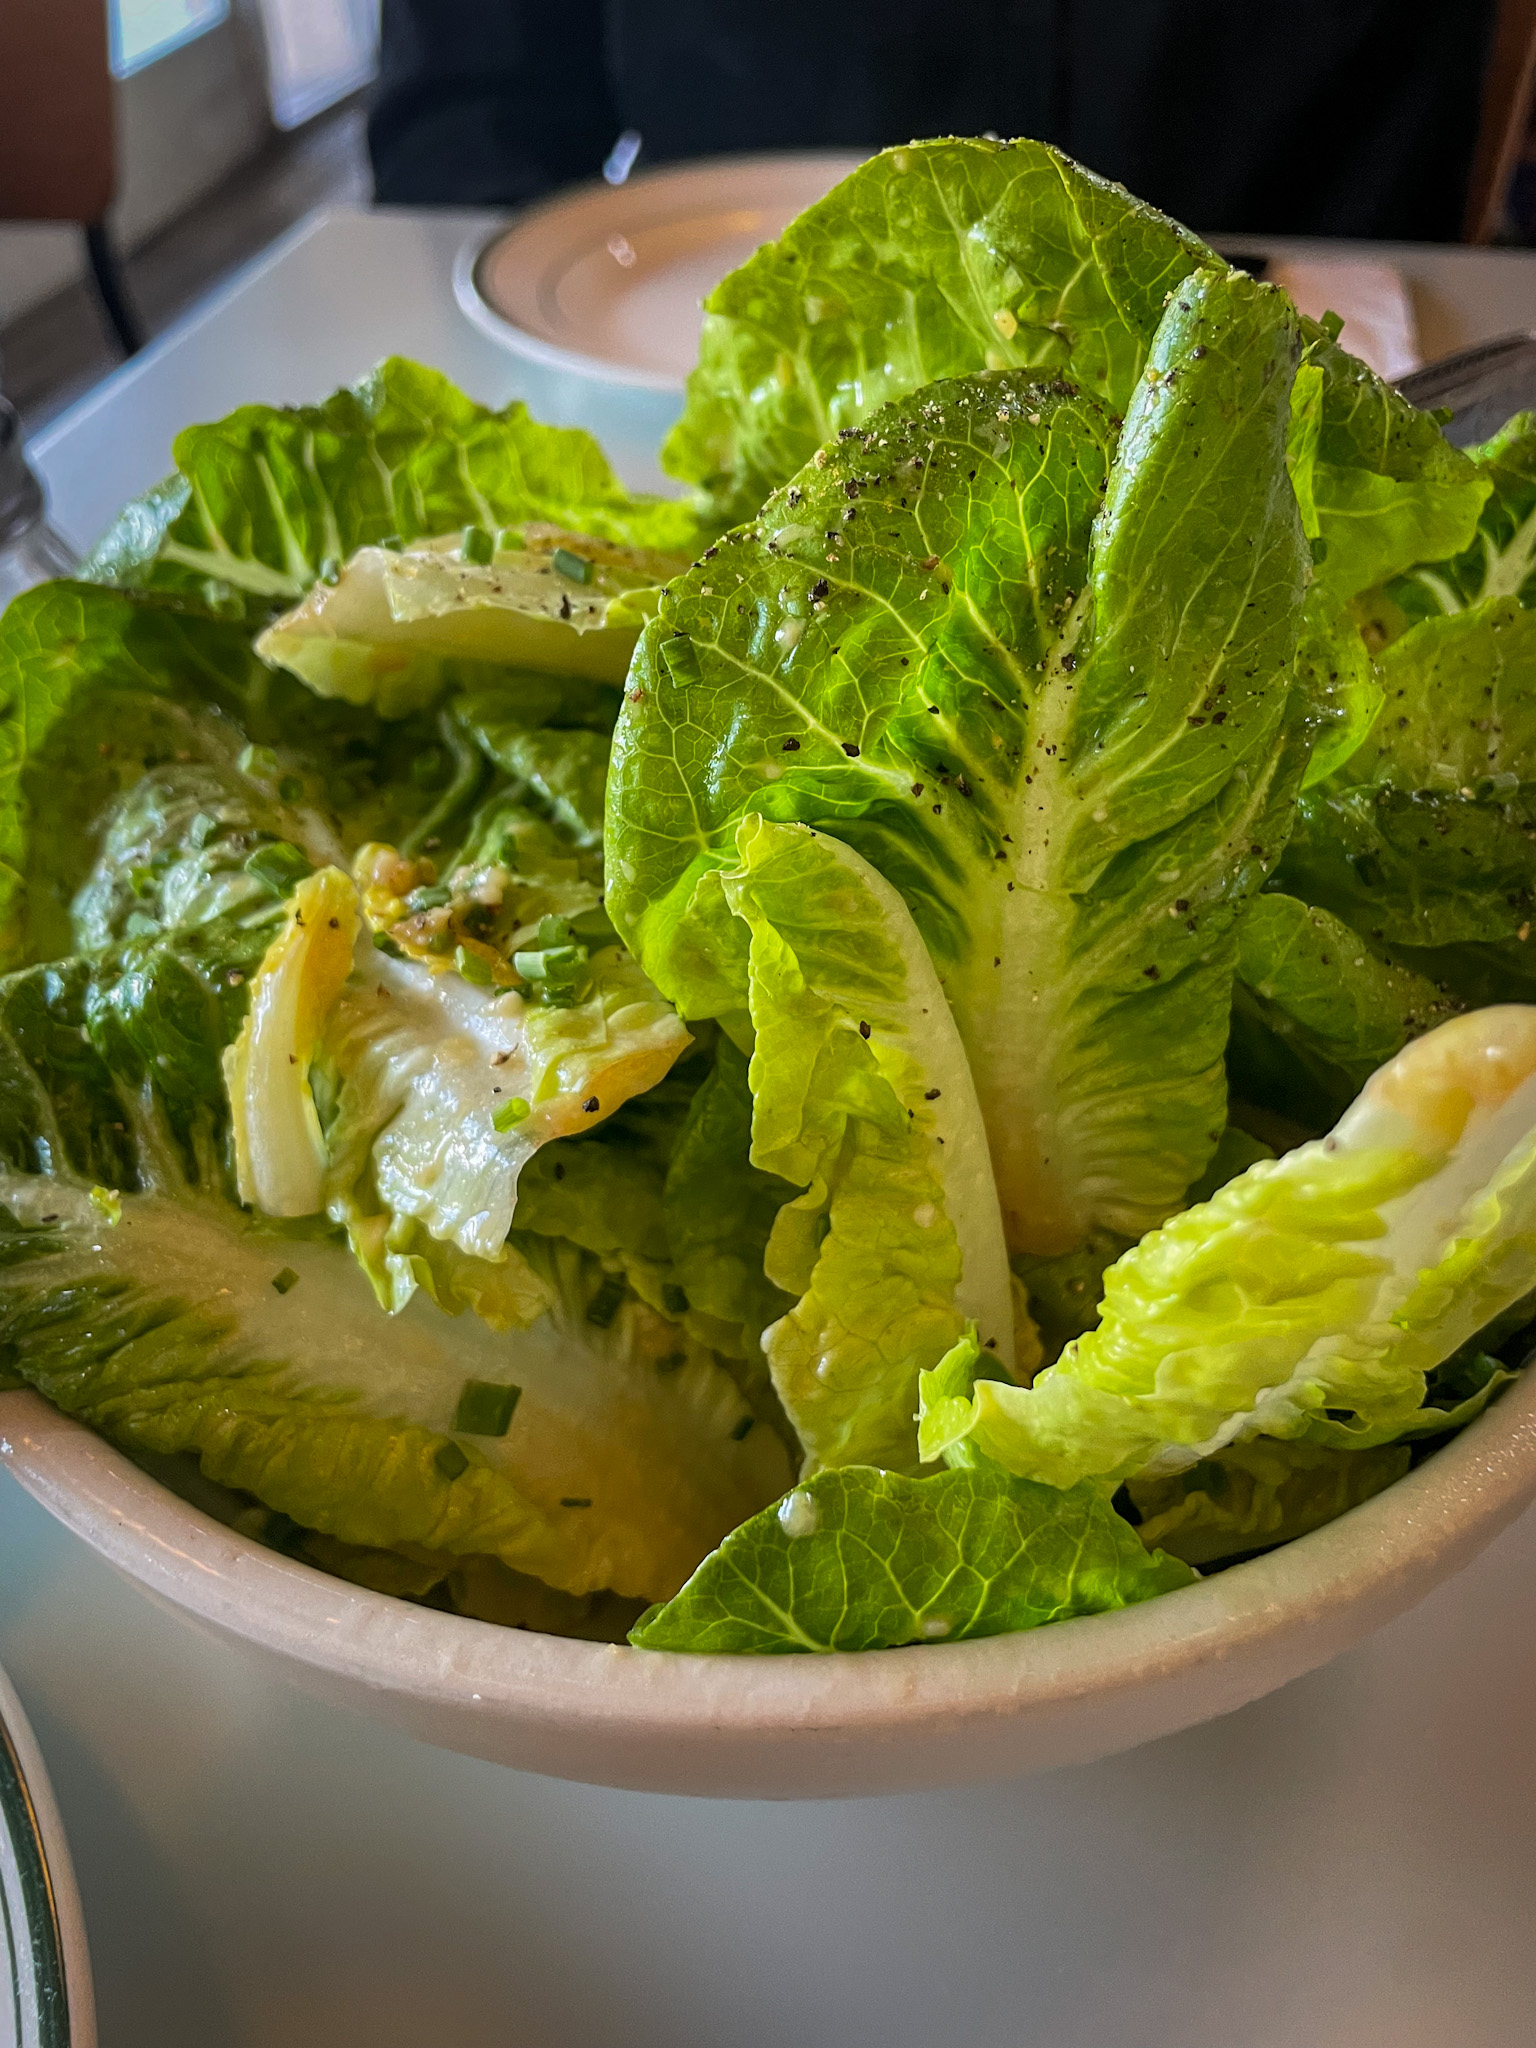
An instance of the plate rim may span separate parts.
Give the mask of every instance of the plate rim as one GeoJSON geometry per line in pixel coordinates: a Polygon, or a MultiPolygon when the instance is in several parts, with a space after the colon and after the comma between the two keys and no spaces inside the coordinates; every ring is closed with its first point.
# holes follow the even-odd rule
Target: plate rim
{"type": "Polygon", "coordinates": [[[479,287],[481,265],[499,245],[513,235],[606,193],[628,193],[724,172],[818,162],[847,165],[844,176],[866,158],[848,150],[756,152],[684,160],[639,171],[621,186],[612,187],[598,177],[563,189],[504,218],[490,231],[477,227],[457,249],[452,268],[452,289],[459,309],[479,331],[515,355],[549,370],[577,375],[624,389],[682,396],[688,378],[596,355],[539,337],[496,309],[479,287]]]}
{"type": "MultiPolygon", "coordinates": [[[[93,1990],[84,1924],[72,1863],[44,1760],[23,1707],[4,1670],[0,1668],[0,1822],[15,1850],[24,1917],[20,1931],[30,1946],[36,1990],[36,2048],[94,2048],[96,2037],[93,1990]]],[[[16,1929],[12,1929],[4,1899],[0,1902],[14,1959],[16,1929]]],[[[11,1980],[20,2040],[19,1986],[11,1980]]]]}

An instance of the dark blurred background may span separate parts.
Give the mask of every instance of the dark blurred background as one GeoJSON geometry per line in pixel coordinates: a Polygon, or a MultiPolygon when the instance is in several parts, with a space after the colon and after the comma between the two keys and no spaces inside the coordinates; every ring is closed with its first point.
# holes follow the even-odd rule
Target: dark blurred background
{"type": "Polygon", "coordinates": [[[706,0],[355,0],[0,0],[0,378],[32,431],[317,204],[463,204],[512,208],[567,184],[700,155],[808,147],[867,148],[944,132],[1039,135],[1203,231],[1536,244],[1536,151],[1530,139],[1536,0],[962,0],[783,0],[753,9],[706,0]]]}
{"type": "Polygon", "coordinates": [[[921,135],[991,133],[1041,137],[1199,229],[1448,241],[1462,235],[1497,9],[1491,0],[1295,0],[1268,6],[1249,0],[778,0],[770,7],[728,7],[711,0],[456,0],[384,0],[381,69],[369,126],[377,193],[384,201],[516,204],[564,183],[595,177],[619,132],[639,134],[645,162],[799,147],[877,148],[921,135]]]}

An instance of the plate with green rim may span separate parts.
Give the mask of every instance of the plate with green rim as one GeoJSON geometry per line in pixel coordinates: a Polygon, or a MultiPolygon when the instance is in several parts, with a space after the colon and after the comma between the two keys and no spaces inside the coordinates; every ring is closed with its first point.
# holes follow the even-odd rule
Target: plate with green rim
{"type": "Polygon", "coordinates": [[[37,1745],[14,1691],[0,1671],[0,1960],[7,1972],[0,1989],[0,2048],[95,2048],[96,2035],[91,1977],[79,1900],[58,1814],[37,1745]]]}

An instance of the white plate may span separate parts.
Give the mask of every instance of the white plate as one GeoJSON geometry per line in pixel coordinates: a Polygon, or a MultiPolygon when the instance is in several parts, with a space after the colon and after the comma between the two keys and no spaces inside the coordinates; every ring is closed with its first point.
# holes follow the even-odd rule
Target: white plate
{"type": "Polygon", "coordinates": [[[855,154],[819,153],[715,159],[638,175],[619,187],[593,185],[529,210],[488,242],[476,238],[460,252],[454,279],[457,302],[477,327],[514,353],[541,365],[639,389],[678,392],[697,355],[702,299],[723,278],[863,161],[855,154]]]}
{"type": "Polygon", "coordinates": [[[0,2048],[93,2048],[96,2040],[92,1986],[82,1917],[62,1828],[37,1745],[13,1689],[0,1671],[0,1969],[0,2048]]]}

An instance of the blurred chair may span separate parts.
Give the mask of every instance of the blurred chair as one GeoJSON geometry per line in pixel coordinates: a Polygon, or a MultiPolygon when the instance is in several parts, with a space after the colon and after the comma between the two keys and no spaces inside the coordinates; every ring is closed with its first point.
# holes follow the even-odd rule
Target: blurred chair
{"type": "Polygon", "coordinates": [[[139,325],[128,299],[105,219],[116,181],[114,106],[105,0],[0,0],[0,221],[73,222],[82,227],[89,264],[107,321],[127,356],[143,344],[139,325]]]}
{"type": "Polygon", "coordinates": [[[1468,189],[1464,239],[1473,243],[1493,242],[1503,225],[1510,186],[1529,129],[1536,78],[1536,0],[1500,0],[1488,61],[1481,119],[1468,189]]]}

